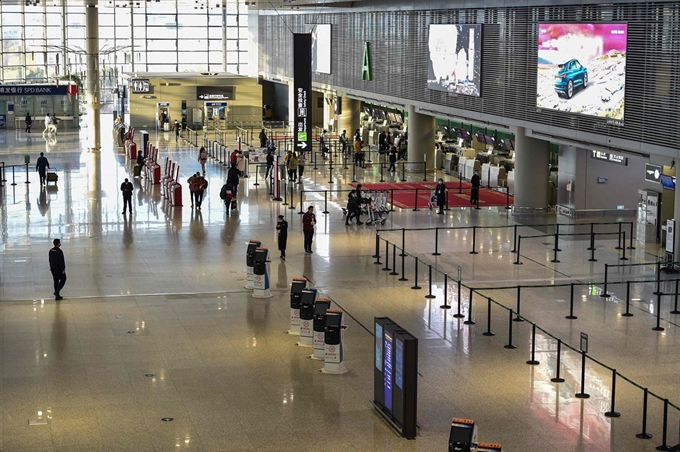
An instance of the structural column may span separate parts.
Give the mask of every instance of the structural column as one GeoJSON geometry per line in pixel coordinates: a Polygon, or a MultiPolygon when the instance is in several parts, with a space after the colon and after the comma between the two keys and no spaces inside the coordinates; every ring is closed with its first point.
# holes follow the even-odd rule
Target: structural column
{"type": "Polygon", "coordinates": [[[341,113],[336,115],[338,134],[342,133],[343,129],[347,131],[348,140],[352,140],[355,130],[360,128],[360,101],[344,97],[339,99],[340,103],[341,113]]]}
{"type": "MultiPolygon", "coordinates": [[[[407,110],[408,114],[408,145],[407,162],[423,162],[426,158],[426,167],[428,171],[435,170],[435,117],[422,114],[415,111],[415,107],[409,105],[407,110]]],[[[414,165],[408,169],[416,171],[422,171],[422,166],[414,165]]]]}
{"type": "MultiPolygon", "coordinates": [[[[675,222],[674,233],[674,262],[680,262],[680,229],[678,226],[680,222],[680,187],[676,186],[674,193],[674,218],[675,222]]],[[[676,169],[676,176],[678,173],[676,169]]],[[[665,189],[664,192],[668,192],[665,189]]]]}
{"type": "Polygon", "coordinates": [[[101,147],[100,103],[99,99],[100,95],[99,76],[98,62],[99,56],[98,21],[98,15],[97,0],[87,0],[85,5],[86,23],[86,76],[87,84],[86,95],[87,103],[86,103],[88,123],[88,149],[91,151],[98,151],[101,147]]]}
{"type": "Polygon", "coordinates": [[[517,127],[515,131],[515,163],[514,176],[515,192],[514,203],[516,210],[528,209],[533,210],[547,208],[549,200],[548,186],[549,178],[549,142],[526,136],[525,128],[517,127]]]}

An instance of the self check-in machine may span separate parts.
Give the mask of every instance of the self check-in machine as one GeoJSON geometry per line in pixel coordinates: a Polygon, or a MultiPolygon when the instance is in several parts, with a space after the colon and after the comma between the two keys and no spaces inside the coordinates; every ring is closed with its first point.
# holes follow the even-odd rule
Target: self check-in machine
{"type": "Polygon", "coordinates": [[[314,307],[317,295],[317,289],[304,289],[302,292],[300,310],[300,340],[297,345],[304,347],[313,347],[313,329],[314,307]]]}
{"type": "Polygon", "coordinates": [[[261,242],[254,240],[250,240],[247,245],[246,255],[247,275],[247,282],[245,288],[249,289],[253,289],[254,275],[253,269],[255,260],[255,252],[257,248],[261,246],[261,242]]]}
{"type": "Polygon", "coordinates": [[[157,130],[163,131],[167,127],[169,131],[169,126],[170,117],[169,115],[170,103],[166,102],[158,102],[156,106],[157,130]],[[168,126],[165,125],[167,122],[168,126]]]}
{"type": "Polygon", "coordinates": [[[300,308],[302,295],[302,291],[306,288],[307,280],[306,278],[300,278],[298,277],[293,279],[291,284],[290,303],[290,330],[288,330],[288,334],[295,335],[300,335],[300,308]]]}
{"type": "Polygon", "coordinates": [[[319,297],[316,301],[314,307],[313,330],[313,345],[314,351],[310,358],[317,360],[324,360],[325,354],[325,327],[326,311],[331,307],[331,298],[319,297]]]}
{"type": "Polygon", "coordinates": [[[454,417],[452,420],[449,439],[449,452],[471,452],[474,444],[476,448],[477,442],[477,432],[474,420],[454,417]]]}
{"type": "Polygon", "coordinates": [[[321,369],[323,373],[332,374],[343,374],[349,371],[344,367],[343,333],[344,329],[342,316],[343,312],[340,310],[327,310],[325,318],[324,353],[324,367],[321,369]]]}
{"type": "Polygon", "coordinates": [[[255,251],[253,271],[254,275],[253,286],[254,293],[251,295],[255,298],[271,298],[272,296],[270,289],[269,265],[270,267],[269,250],[266,248],[258,247],[255,251]]]}

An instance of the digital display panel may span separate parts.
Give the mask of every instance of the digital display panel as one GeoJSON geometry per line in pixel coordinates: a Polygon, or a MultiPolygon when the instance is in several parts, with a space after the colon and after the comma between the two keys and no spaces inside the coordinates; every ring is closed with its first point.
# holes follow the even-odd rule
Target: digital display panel
{"type": "Polygon", "coordinates": [[[428,46],[429,52],[429,61],[427,85],[429,89],[479,97],[481,90],[481,66],[482,26],[478,24],[432,24],[429,28],[428,46]]]}
{"type": "Polygon", "coordinates": [[[537,107],[542,108],[601,117],[616,120],[624,120],[624,112],[627,38],[627,24],[617,23],[547,23],[538,25],[537,96],[537,107]]]}
{"type": "Polygon", "coordinates": [[[385,331],[384,335],[384,398],[385,406],[388,411],[392,412],[392,402],[393,380],[393,364],[392,360],[393,338],[389,332],[385,331]]]}
{"type": "Polygon", "coordinates": [[[403,390],[403,364],[404,360],[403,341],[396,339],[395,354],[395,372],[394,383],[398,388],[403,390]]]}
{"type": "Polygon", "coordinates": [[[381,324],[375,323],[375,366],[378,370],[382,372],[383,366],[383,328],[381,324]]]}
{"type": "Polygon", "coordinates": [[[675,190],[675,178],[667,175],[661,175],[661,183],[664,189],[665,189],[673,191],[675,190]]]}
{"type": "Polygon", "coordinates": [[[312,68],[313,72],[328,74],[331,74],[331,24],[317,24],[312,31],[312,68]]]}

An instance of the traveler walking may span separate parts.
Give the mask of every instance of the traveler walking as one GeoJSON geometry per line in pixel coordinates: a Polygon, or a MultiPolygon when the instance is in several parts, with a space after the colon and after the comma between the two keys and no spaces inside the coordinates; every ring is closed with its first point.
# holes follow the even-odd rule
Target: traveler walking
{"type": "Polygon", "coordinates": [[[389,156],[389,161],[390,165],[388,169],[388,172],[395,172],[396,168],[395,163],[396,165],[397,157],[396,148],[393,147],[390,151],[389,156]]]}
{"type": "Polygon", "coordinates": [[[274,157],[273,153],[272,151],[268,151],[266,158],[266,168],[265,179],[269,178],[273,173],[274,157]]]}
{"type": "Polygon", "coordinates": [[[40,184],[41,186],[46,184],[46,172],[50,167],[48,160],[44,155],[44,152],[40,152],[40,156],[37,160],[36,165],[36,171],[38,171],[40,179],[40,184]]]}
{"type": "Polygon", "coordinates": [[[304,173],[304,170],[306,162],[306,158],[304,155],[304,153],[300,153],[298,160],[298,182],[296,183],[301,184],[302,182],[302,177],[304,173]]]}
{"type": "Polygon", "coordinates": [[[235,197],[238,197],[238,186],[240,182],[239,176],[239,172],[236,166],[232,164],[232,166],[228,171],[227,178],[227,182],[231,184],[233,188],[233,193],[235,197]]]}
{"type": "Polygon", "coordinates": [[[198,158],[198,160],[201,165],[203,175],[207,174],[206,173],[205,165],[208,159],[208,154],[204,147],[201,147],[199,151],[198,158]]]}
{"type": "Polygon", "coordinates": [[[176,121],[175,119],[173,126],[173,130],[175,134],[176,144],[178,141],[178,139],[180,134],[180,130],[181,126],[177,119],[176,121]]]}
{"type": "Polygon", "coordinates": [[[196,195],[196,181],[200,174],[201,173],[197,172],[196,173],[189,177],[187,181],[187,185],[188,185],[190,192],[191,206],[193,209],[196,195]]]}
{"type": "Polygon", "coordinates": [[[292,153],[292,154],[288,162],[288,169],[289,181],[291,181],[295,182],[297,179],[298,163],[298,159],[296,153],[292,153]]]}
{"type": "Polygon", "coordinates": [[[278,219],[276,229],[278,232],[278,248],[281,253],[280,258],[285,260],[285,253],[287,245],[288,225],[287,221],[285,220],[283,215],[278,215],[278,219]]]}
{"type": "Polygon", "coordinates": [[[202,175],[198,174],[198,176],[194,183],[195,183],[196,191],[195,193],[196,207],[200,211],[204,195],[204,193],[208,185],[208,182],[202,175]]]}
{"type": "Polygon", "coordinates": [[[232,208],[232,200],[235,199],[234,188],[232,184],[227,180],[225,184],[222,187],[220,193],[220,198],[224,201],[226,208],[226,213],[228,217],[232,208]]]}
{"type": "Polygon", "coordinates": [[[48,134],[50,131],[51,118],[49,114],[50,113],[47,113],[44,119],[44,122],[45,128],[42,133],[43,135],[47,132],[48,134]]]}
{"type": "Polygon", "coordinates": [[[305,254],[312,254],[312,244],[314,232],[314,226],[316,223],[316,218],[314,214],[314,206],[309,206],[306,213],[304,214],[302,219],[303,225],[304,242],[305,254]]]}
{"type": "Polygon", "coordinates": [[[60,239],[54,239],[53,242],[54,247],[49,252],[49,260],[50,270],[52,274],[54,283],[54,290],[55,300],[59,301],[63,299],[60,293],[64,286],[67,278],[66,275],[64,254],[61,249],[61,244],[60,239]]]}
{"type": "Polygon", "coordinates": [[[132,197],[134,188],[132,184],[127,177],[121,185],[120,189],[122,193],[124,205],[123,215],[126,215],[126,211],[128,206],[131,214],[132,214],[132,197]]]}

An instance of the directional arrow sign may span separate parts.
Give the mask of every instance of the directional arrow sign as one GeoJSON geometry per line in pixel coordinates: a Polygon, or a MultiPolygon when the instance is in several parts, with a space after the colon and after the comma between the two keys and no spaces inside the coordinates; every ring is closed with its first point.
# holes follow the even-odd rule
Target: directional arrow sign
{"type": "Polygon", "coordinates": [[[298,145],[297,146],[302,149],[306,149],[307,145],[307,143],[305,142],[298,142],[298,145]]]}

